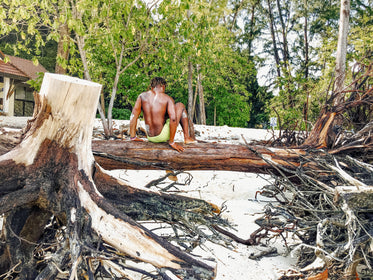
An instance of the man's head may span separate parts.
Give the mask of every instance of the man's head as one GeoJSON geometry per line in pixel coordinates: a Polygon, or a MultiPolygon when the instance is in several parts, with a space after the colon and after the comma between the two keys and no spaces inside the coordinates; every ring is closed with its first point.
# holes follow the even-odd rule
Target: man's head
{"type": "Polygon", "coordinates": [[[165,86],[165,87],[167,86],[167,82],[161,77],[156,77],[152,79],[151,83],[150,87],[151,85],[151,88],[155,88],[157,86],[165,86]]]}

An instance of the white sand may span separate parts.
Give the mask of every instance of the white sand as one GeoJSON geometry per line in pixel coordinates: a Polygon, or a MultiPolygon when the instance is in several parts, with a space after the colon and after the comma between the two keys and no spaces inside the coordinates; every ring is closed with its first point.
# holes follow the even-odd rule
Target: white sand
{"type": "MultiPolygon", "coordinates": [[[[244,239],[248,239],[253,231],[259,227],[253,222],[257,218],[261,217],[263,208],[266,204],[266,202],[255,201],[255,194],[263,185],[268,184],[269,177],[264,178],[252,173],[248,173],[224,171],[189,171],[193,178],[190,185],[182,186],[178,186],[180,194],[192,197],[200,198],[220,206],[224,203],[227,208],[222,215],[235,225],[235,234],[244,239]]],[[[277,279],[282,275],[282,271],[290,268],[295,265],[296,259],[290,256],[281,240],[275,240],[267,246],[276,247],[281,255],[264,257],[259,260],[253,260],[249,258],[250,254],[262,250],[269,249],[262,246],[247,246],[233,242],[235,248],[229,249],[223,246],[206,242],[202,248],[198,247],[193,251],[194,254],[215,259],[217,263],[217,280],[264,279],[273,280],[277,279]]],[[[166,173],[162,171],[115,170],[110,173],[126,181],[129,185],[141,188],[151,181],[163,177],[166,173]]],[[[178,177],[178,182],[184,182],[186,175],[181,173],[178,177]]],[[[169,180],[159,187],[164,187],[172,182],[169,180]]],[[[269,200],[259,196],[258,199],[269,200]]],[[[151,190],[158,190],[155,186],[151,190]]]]}

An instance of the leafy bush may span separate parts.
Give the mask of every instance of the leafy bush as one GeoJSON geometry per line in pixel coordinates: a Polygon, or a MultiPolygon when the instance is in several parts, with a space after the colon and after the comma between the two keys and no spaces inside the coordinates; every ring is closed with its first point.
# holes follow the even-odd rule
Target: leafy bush
{"type": "Polygon", "coordinates": [[[128,120],[130,119],[131,111],[129,109],[119,108],[113,108],[112,111],[112,118],[115,119],[124,120],[128,120]]]}

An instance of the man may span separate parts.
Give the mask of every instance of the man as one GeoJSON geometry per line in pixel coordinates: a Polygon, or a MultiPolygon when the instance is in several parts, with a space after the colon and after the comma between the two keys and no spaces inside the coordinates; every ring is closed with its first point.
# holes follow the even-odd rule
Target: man
{"type": "Polygon", "coordinates": [[[180,123],[182,127],[184,135],[184,143],[187,144],[197,142],[189,136],[188,117],[184,104],[180,103],[175,104],[174,100],[169,95],[165,94],[166,82],[163,78],[157,77],[151,80],[150,90],[142,93],[138,97],[132,112],[130,120],[130,136],[132,141],[144,141],[136,136],[136,126],[139,115],[143,111],[145,122],[147,137],[148,141],[157,143],[169,141],[169,145],[179,152],[185,151],[183,147],[174,142],[174,139],[178,124],[180,123]]]}

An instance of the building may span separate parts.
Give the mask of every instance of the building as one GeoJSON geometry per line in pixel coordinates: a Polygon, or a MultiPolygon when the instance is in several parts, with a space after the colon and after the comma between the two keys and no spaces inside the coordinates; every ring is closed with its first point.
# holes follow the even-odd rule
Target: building
{"type": "Polygon", "coordinates": [[[0,51],[0,114],[8,116],[32,116],[33,112],[34,104],[33,91],[26,82],[37,78],[39,72],[47,72],[45,68],[40,64],[35,66],[32,61],[12,56],[6,55],[0,51]]]}

